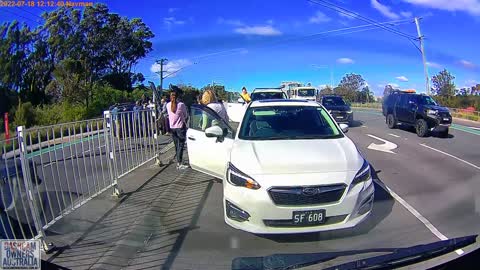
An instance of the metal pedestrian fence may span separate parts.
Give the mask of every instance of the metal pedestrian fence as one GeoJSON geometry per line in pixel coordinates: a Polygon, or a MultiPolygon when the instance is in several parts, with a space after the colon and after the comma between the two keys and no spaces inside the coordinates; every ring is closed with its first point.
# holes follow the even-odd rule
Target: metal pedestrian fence
{"type": "Polygon", "coordinates": [[[93,119],[43,127],[26,129],[21,126],[17,128],[17,138],[0,141],[2,153],[0,161],[1,176],[0,187],[0,235],[2,239],[41,239],[45,250],[50,249],[45,238],[45,231],[55,223],[96,196],[110,189],[115,196],[121,195],[121,190],[118,185],[118,180],[153,159],[160,160],[160,155],[172,148],[173,144],[169,138],[159,136],[156,113],[154,109],[136,111],[116,112],[105,111],[103,118],[93,119]]]}

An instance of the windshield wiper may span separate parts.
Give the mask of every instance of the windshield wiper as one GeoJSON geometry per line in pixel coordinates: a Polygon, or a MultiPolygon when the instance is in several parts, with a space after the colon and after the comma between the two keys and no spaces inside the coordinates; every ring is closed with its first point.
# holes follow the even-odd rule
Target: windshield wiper
{"type": "Polygon", "coordinates": [[[365,259],[357,260],[326,269],[376,269],[398,267],[416,262],[425,260],[429,258],[436,257],[475,243],[476,235],[461,237],[417,246],[402,248],[393,248],[373,249],[339,252],[312,253],[298,254],[278,254],[262,257],[245,257],[235,258],[232,262],[232,270],[248,269],[253,270],[257,269],[268,270],[272,269],[279,270],[294,269],[322,263],[332,260],[339,257],[370,253],[384,253],[389,252],[390,254],[375,256],[365,259]]]}

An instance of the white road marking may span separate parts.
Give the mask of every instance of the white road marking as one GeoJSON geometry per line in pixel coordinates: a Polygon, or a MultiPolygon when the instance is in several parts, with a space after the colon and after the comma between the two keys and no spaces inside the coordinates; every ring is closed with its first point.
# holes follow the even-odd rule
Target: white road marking
{"type": "Polygon", "coordinates": [[[475,129],[476,130],[480,130],[480,128],[478,127],[474,127],[468,126],[468,128],[475,129]]]}
{"type": "Polygon", "coordinates": [[[400,138],[400,136],[395,134],[389,133],[388,135],[398,138],[400,138]]]}
{"type": "Polygon", "coordinates": [[[385,143],[383,144],[378,145],[380,144],[371,143],[367,148],[370,149],[384,152],[393,154],[397,154],[391,151],[391,150],[395,149],[398,147],[397,145],[393,143],[383,139],[370,134],[367,134],[367,137],[368,136],[381,141],[385,143]]]}
{"type": "MultiPolygon", "coordinates": [[[[375,183],[376,181],[378,185],[379,186],[383,188],[397,201],[428,228],[435,236],[441,240],[448,240],[448,238],[443,234],[429,221],[407,202],[398,195],[392,190],[384,184],[379,184],[377,180],[375,179],[374,178],[375,183]]],[[[459,255],[461,255],[465,252],[461,249],[459,249],[455,251],[459,255]]]]}
{"type": "Polygon", "coordinates": [[[443,154],[458,160],[477,169],[480,170],[480,166],[478,166],[474,164],[462,159],[445,152],[442,151],[426,145],[427,144],[419,144],[422,146],[430,149],[443,154]]]}

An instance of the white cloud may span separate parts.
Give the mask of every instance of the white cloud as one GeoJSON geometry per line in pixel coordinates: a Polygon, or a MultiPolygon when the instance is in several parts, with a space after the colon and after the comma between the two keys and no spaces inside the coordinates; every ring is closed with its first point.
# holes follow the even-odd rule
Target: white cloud
{"type": "Polygon", "coordinates": [[[167,17],[163,19],[163,22],[165,26],[169,29],[174,25],[184,25],[186,22],[182,20],[178,20],[174,17],[173,16],[171,17],[167,17]]]}
{"type": "Polygon", "coordinates": [[[442,65],[434,62],[428,62],[425,64],[429,67],[435,68],[439,69],[443,67],[442,65]]]}
{"type": "MultiPolygon", "coordinates": [[[[179,59],[175,60],[172,60],[167,62],[164,66],[164,70],[165,74],[163,75],[169,75],[167,74],[175,72],[185,67],[193,64],[190,60],[186,59],[179,59]]],[[[150,72],[156,73],[160,71],[160,65],[156,63],[154,63],[150,68],[150,72]]],[[[178,74],[173,74],[168,77],[173,77],[177,75],[178,74]]]]}
{"type": "Polygon", "coordinates": [[[412,12],[408,12],[402,11],[404,12],[400,12],[400,15],[406,18],[411,18],[413,16],[412,12]]]}
{"type": "Polygon", "coordinates": [[[373,8],[377,10],[383,15],[388,18],[393,19],[399,19],[400,17],[399,15],[391,11],[389,7],[378,2],[378,0],[371,0],[371,4],[373,8]]]}
{"type": "Polygon", "coordinates": [[[403,76],[400,76],[396,77],[396,79],[402,82],[408,82],[409,80],[407,77],[403,76]]]}
{"type": "Polygon", "coordinates": [[[480,0],[402,0],[405,2],[412,4],[435,9],[451,11],[462,11],[467,12],[473,15],[480,15],[480,0]]]}
{"type": "Polygon", "coordinates": [[[264,26],[245,26],[237,28],[234,31],[237,33],[247,35],[254,35],[269,36],[273,36],[282,35],[282,32],[281,32],[270,25],[266,25],[264,26]]]}
{"type": "Polygon", "coordinates": [[[221,17],[220,16],[217,20],[217,23],[220,24],[224,24],[236,26],[242,26],[245,24],[242,21],[234,19],[225,19],[221,17]]]}
{"type": "Polygon", "coordinates": [[[337,63],[342,64],[352,64],[356,62],[352,59],[348,58],[339,58],[338,60],[337,58],[337,63]]]}
{"type": "Polygon", "coordinates": [[[473,63],[469,61],[465,60],[460,60],[458,63],[464,67],[468,69],[475,69],[476,67],[477,66],[473,63]]]}
{"type": "Polygon", "coordinates": [[[320,23],[327,22],[331,20],[331,18],[326,15],[322,12],[321,11],[317,11],[314,16],[309,18],[309,22],[312,23],[320,23]]]}
{"type": "Polygon", "coordinates": [[[473,86],[478,84],[480,83],[476,80],[474,79],[470,79],[465,81],[465,85],[469,86],[473,86]]]}
{"type": "Polygon", "coordinates": [[[179,10],[178,8],[169,8],[168,11],[169,13],[173,13],[179,10]]]}

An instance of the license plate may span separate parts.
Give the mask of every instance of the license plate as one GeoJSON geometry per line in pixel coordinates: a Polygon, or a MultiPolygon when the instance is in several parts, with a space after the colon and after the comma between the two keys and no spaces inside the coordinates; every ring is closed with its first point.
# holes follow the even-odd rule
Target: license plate
{"type": "Polygon", "coordinates": [[[339,119],[343,119],[343,116],[338,116],[335,118],[339,119]]]}
{"type": "Polygon", "coordinates": [[[449,121],[451,119],[447,118],[443,118],[444,121],[449,121]]]}
{"type": "Polygon", "coordinates": [[[325,222],[325,218],[326,212],[323,208],[322,210],[302,211],[294,211],[292,216],[293,222],[296,225],[312,225],[321,224],[325,222]]]}

